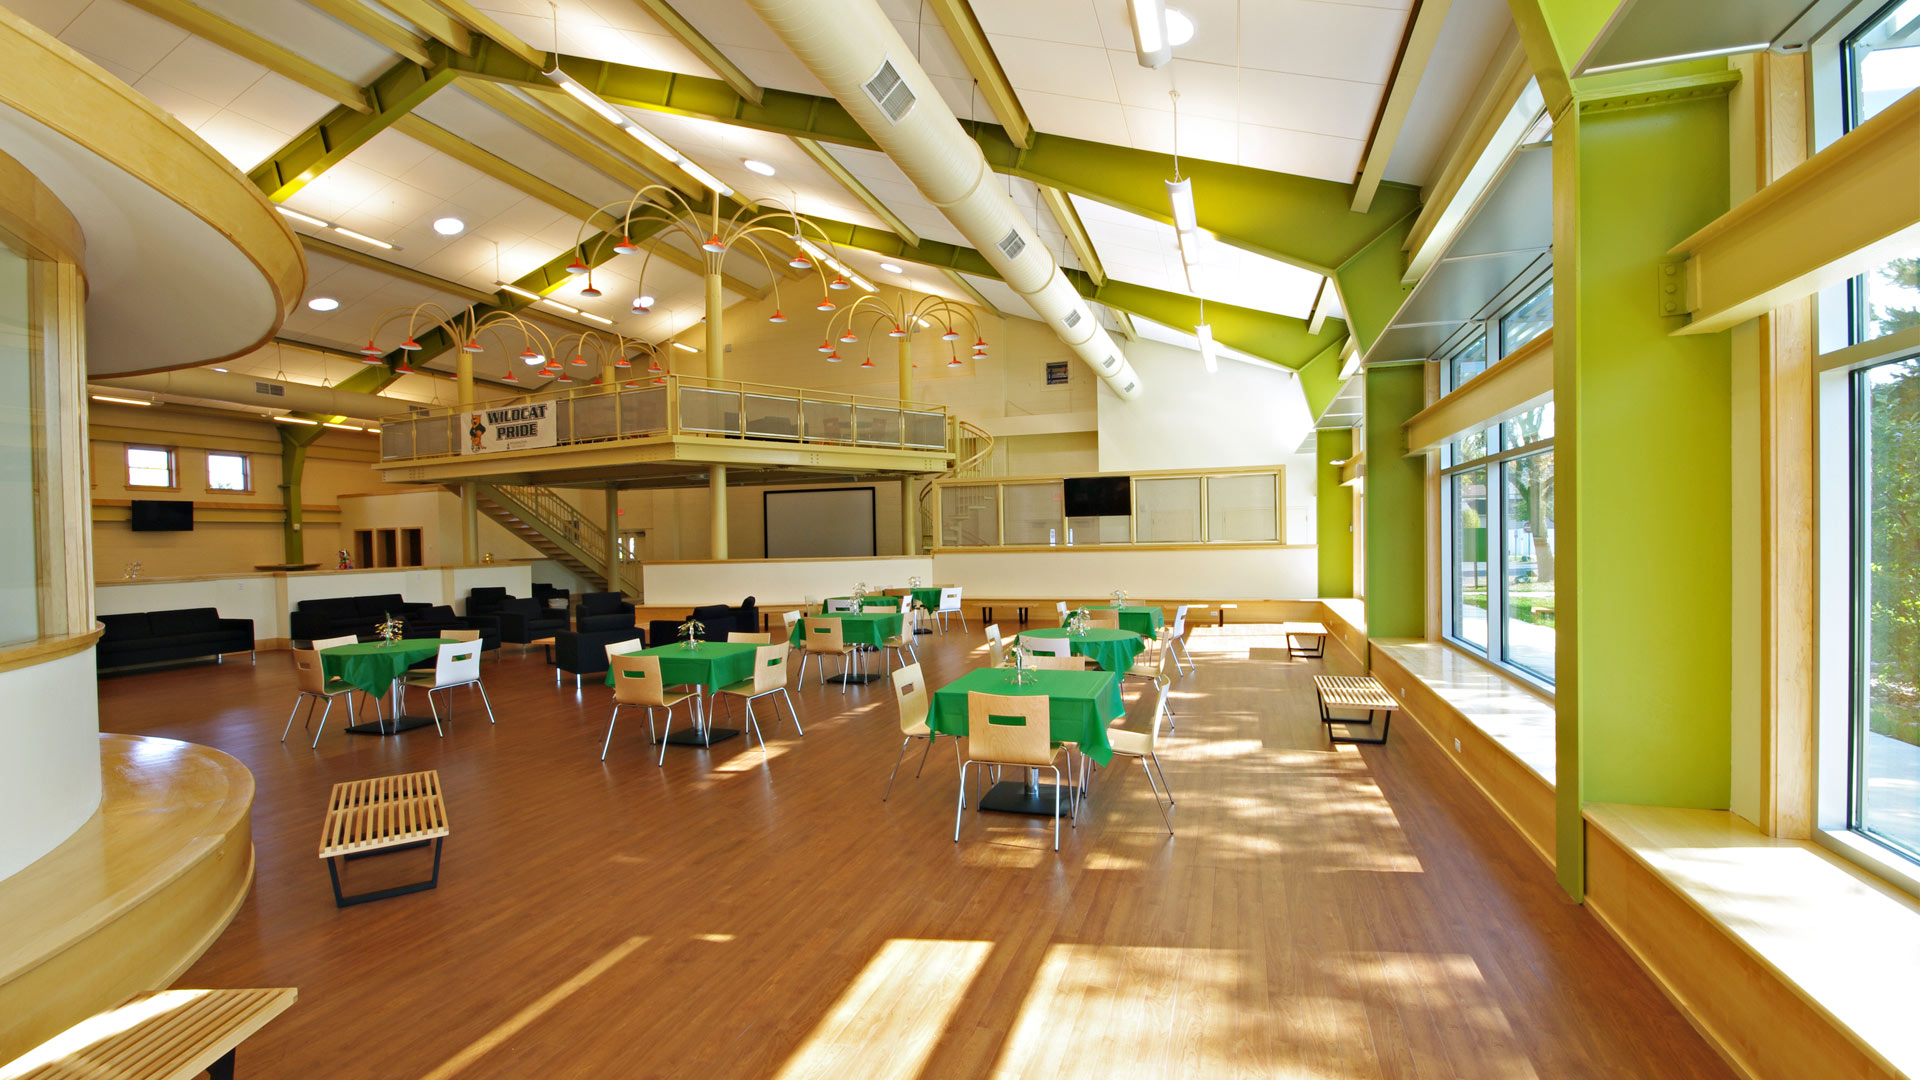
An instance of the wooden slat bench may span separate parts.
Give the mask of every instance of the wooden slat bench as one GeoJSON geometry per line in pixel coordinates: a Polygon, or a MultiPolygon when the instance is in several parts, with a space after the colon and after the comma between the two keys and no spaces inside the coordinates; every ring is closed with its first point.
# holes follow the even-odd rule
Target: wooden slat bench
{"type": "Polygon", "coordinates": [[[318,855],[327,863],[337,906],[342,907],[437,887],[442,845],[450,830],[437,770],[424,771],[334,784],[323,825],[318,855]],[[430,841],[434,844],[433,869],[430,880],[349,896],[342,895],[338,869],[345,860],[424,846],[430,841]]]}
{"type": "Polygon", "coordinates": [[[1288,654],[1292,658],[1323,659],[1328,633],[1327,627],[1319,623],[1290,622],[1282,624],[1282,631],[1286,638],[1288,654]],[[1314,644],[1296,646],[1295,638],[1315,638],[1314,644]]]}
{"type": "Polygon", "coordinates": [[[232,1080],[237,1046],[294,1002],[298,992],[293,988],[177,990],[139,994],[116,1009],[94,1016],[0,1068],[0,1080],[188,1080],[206,1073],[214,1080],[232,1080]]]}
{"type": "Polygon", "coordinates": [[[1329,742],[1379,745],[1386,743],[1392,715],[1400,706],[1376,679],[1368,676],[1314,676],[1314,681],[1322,723],[1327,726],[1329,742]],[[1376,712],[1383,714],[1378,738],[1367,739],[1335,735],[1332,724],[1372,724],[1376,712]],[[1332,709],[1366,710],[1366,719],[1343,719],[1329,715],[1332,709]]]}

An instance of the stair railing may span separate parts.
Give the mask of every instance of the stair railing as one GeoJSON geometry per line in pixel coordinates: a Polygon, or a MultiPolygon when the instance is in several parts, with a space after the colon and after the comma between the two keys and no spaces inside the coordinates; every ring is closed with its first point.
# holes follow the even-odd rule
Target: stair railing
{"type": "MultiPolygon", "coordinates": [[[[552,540],[570,545],[577,550],[576,557],[596,575],[604,576],[604,555],[608,541],[607,529],[581,513],[580,509],[553,489],[537,485],[495,483],[490,486],[528,511],[531,519],[528,524],[552,540]]],[[[640,566],[623,560],[619,582],[607,582],[608,590],[629,594],[637,599],[641,594],[640,566]]]]}
{"type": "MultiPolygon", "coordinates": [[[[949,444],[954,448],[955,466],[938,476],[935,480],[985,475],[985,464],[993,449],[995,440],[986,430],[966,421],[950,417],[949,444]]],[[[930,551],[938,538],[933,532],[932,497],[935,486],[934,481],[927,481],[919,491],[922,552],[930,551]]]]}

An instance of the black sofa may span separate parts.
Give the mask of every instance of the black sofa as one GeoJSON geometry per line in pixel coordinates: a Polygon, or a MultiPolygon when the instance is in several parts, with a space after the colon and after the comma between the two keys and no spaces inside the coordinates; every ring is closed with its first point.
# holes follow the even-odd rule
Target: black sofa
{"type": "Polygon", "coordinates": [[[569,607],[570,590],[558,588],[546,582],[535,582],[532,586],[532,598],[539,603],[542,608],[557,608],[564,611],[569,607]]]}
{"type": "Polygon", "coordinates": [[[96,667],[105,668],[216,656],[243,651],[255,652],[253,620],[221,618],[216,608],[195,608],[98,616],[105,629],[96,649],[96,667]]]}
{"type": "Polygon", "coordinates": [[[580,632],[562,630],[554,634],[555,643],[553,650],[557,683],[563,672],[575,675],[577,686],[581,676],[603,675],[610,667],[605,650],[607,645],[630,639],[639,639],[644,647],[647,638],[637,626],[629,625],[622,628],[580,632]]]}
{"type": "Polygon", "coordinates": [[[411,613],[403,618],[403,633],[408,637],[423,637],[444,636],[443,632],[449,630],[480,630],[484,652],[500,648],[502,638],[498,617],[487,615],[456,616],[450,606],[440,605],[411,613]]]}
{"type": "Polygon", "coordinates": [[[505,601],[512,598],[504,587],[477,587],[469,590],[465,612],[468,617],[477,616],[497,615],[505,601]]]}
{"type": "Polygon", "coordinates": [[[700,621],[704,627],[703,640],[724,642],[730,632],[761,633],[760,620],[755,597],[749,596],[739,606],[709,605],[696,608],[687,617],[676,620],[652,620],[647,627],[647,640],[659,644],[671,642],[679,639],[679,627],[689,619],[700,621]]]}
{"type": "Polygon", "coordinates": [[[532,598],[509,598],[504,601],[498,614],[490,617],[498,620],[501,642],[524,645],[541,638],[555,636],[558,632],[568,630],[568,616],[564,609],[546,609],[539,600],[532,598]]]}
{"type": "Polygon", "coordinates": [[[388,614],[401,618],[429,608],[431,604],[406,602],[398,593],[360,596],[319,598],[301,601],[290,615],[290,632],[293,639],[309,641],[352,634],[363,640],[372,640],[376,637],[375,626],[388,614]]]}
{"type": "Polygon", "coordinates": [[[636,627],[635,606],[624,600],[623,594],[612,592],[584,593],[580,598],[575,615],[575,630],[580,633],[626,628],[630,629],[636,627]]]}

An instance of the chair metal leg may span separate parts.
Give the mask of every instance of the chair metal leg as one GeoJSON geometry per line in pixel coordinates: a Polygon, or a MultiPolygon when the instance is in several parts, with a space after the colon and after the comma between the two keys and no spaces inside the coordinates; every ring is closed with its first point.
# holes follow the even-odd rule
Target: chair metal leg
{"type": "Polygon", "coordinates": [[[908,736],[903,738],[899,752],[896,757],[896,762],[889,776],[886,788],[883,792],[883,802],[887,801],[900,764],[904,757],[904,753],[912,737],[908,736]]]}
{"type": "Polygon", "coordinates": [[[299,713],[302,705],[307,703],[307,694],[303,691],[297,695],[295,705],[290,713],[283,731],[282,742],[284,742],[290,732],[292,719],[299,713]]]}
{"type": "Polygon", "coordinates": [[[437,710],[437,706],[434,701],[431,687],[427,692],[429,700],[430,709],[434,718],[436,729],[440,736],[444,739],[444,733],[437,710]]]}
{"type": "Polygon", "coordinates": [[[1162,804],[1159,787],[1155,782],[1153,770],[1147,758],[1140,758],[1142,765],[1154,794],[1157,807],[1162,814],[1164,823],[1168,829],[1169,835],[1173,835],[1173,830],[1168,813],[1168,806],[1162,804]]]}
{"type": "Polygon", "coordinates": [[[320,736],[324,731],[325,724],[330,713],[332,701],[332,696],[326,697],[326,705],[319,724],[315,732],[313,741],[309,749],[317,749],[317,743],[320,736]]]}
{"type": "Polygon", "coordinates": [[[657,740],[655,731],[654,710],[650,705],[647,709],[649,728],[650,745],[657,740]]]}
{"type": "Polygon", "coordinates": [[[797,713],[786,688],[783,686],[780,690],[781,695],[786,702],[788,715],[790,715],[796,728],[796,733],[803,736],[804,734],[797,713]]]}
{"type": "Polygon", "coordinates": [[[1054,834],[1054,850],[1058,852],[1060,831],[1059,832],[1061,789],[1061,779],[1059,767],[1055,765],[1050,767],[1055,775],[1055,802],[1053,818],[1054,834]]]}
{"type": "MultiPolygon", "coordinates": [[[[665,710],[666,716],[664,729],[659,740],[660,750],[657,766],[663,767],[665,754],[668,744],[666,740],[670,736],[673,713],[669,705],[665,710]]],[[[651,727],[651,708],[649,712],[651,727]]]]}
{"type": "Polygon", "coordinates": [[[954,833],[954,842],[958,844],[961,822],[963,817],[967,791],[966,783],[967,767],[971,762],[962,761],[959,777],[959,786],[954,833]]]}
{"type": "Polygon", "coordinates": [[[932,748],[934,742],[937,738],[937,733],[927,735],[927,745],[923,752],[923,756],[919,766],[916,771],[916,779],[920,778],[924,770],[924,766],[932,748]]]}
{"type": "Polygon", "coordinates": [[[617,702],[614,707],[603,746],[603,751],[600,760],[605,761],[610,745],[611,738],[621,705],[617,702]]]}
{"type": "Polygon", "coordinates": [[[763,758],[767,755],[767,751],[763,733],[757,724],[757,720],[752,710],[751,699],[745,701],[746,721],[754,736],[759,738],[763,753],[763,758]]]}
{"type": "Polygon", "coordinates": [[[483,684],[476,680],[472,685],[478,690],[483,701],[483,705],[489,717],[489,721],[490,725],[495,723],[495,719],[483,684]]]}
{"type": "Polygon", "coordinates": [[[1154,768],[1159,774],[1161,787],[1165,790],[1168,806],[1173,806],[1175,801],[1164,773],[1164,767],[1158,758],[1156,753],[1149,754],[1154,768]]]}

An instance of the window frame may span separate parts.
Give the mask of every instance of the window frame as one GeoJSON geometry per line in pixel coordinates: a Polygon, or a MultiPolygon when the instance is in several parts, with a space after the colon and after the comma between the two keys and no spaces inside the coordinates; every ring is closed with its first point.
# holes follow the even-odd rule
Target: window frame
{"type": "Polygon", "coordinates": [[[122,458],[125,475],[125,485],[128,490],[147,491],[180,491],[178,453],[175,447],[148,444],[130,444],[124,444],[122,458]],[[166,454],[169,483],[163,486],[159,485],[139,484],[133,481],[132,473],[135,466],[131,460],[131,453],[136,450],[160,452],[166,454]]]}
{"type": "Polygon", "coordinates": [[[237,451],[209,450],[204,453],[206,477],[205,490],[210,494],[216,493],[231,494],[255,494],[250,454],[237,451]],[[223,488],[213,486],[212,461],[216,457],[227,457],[236,458],[240,461],[244,486],[240,488],[223,488]]]}

